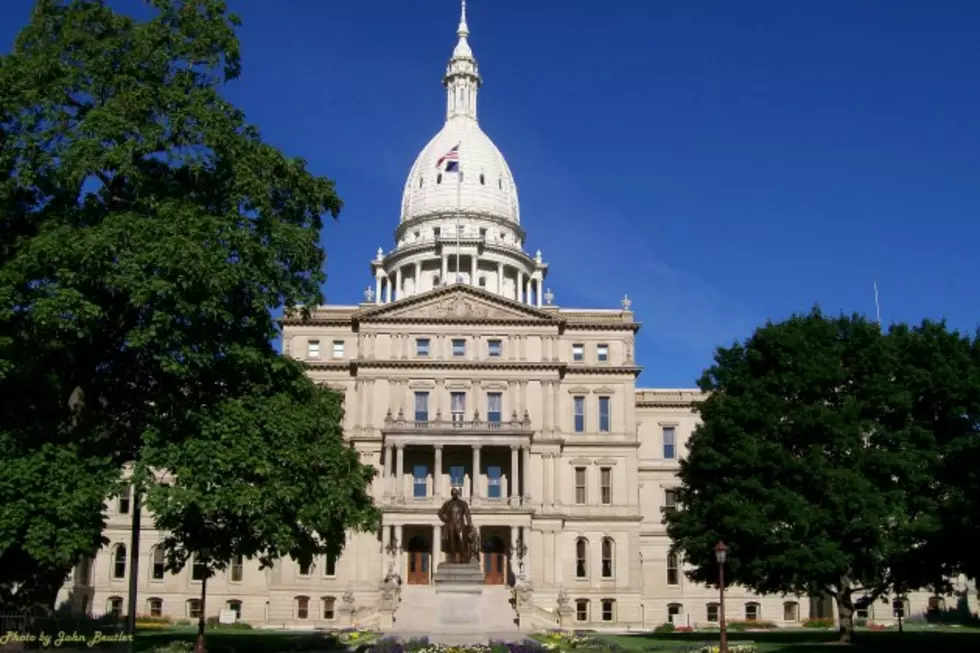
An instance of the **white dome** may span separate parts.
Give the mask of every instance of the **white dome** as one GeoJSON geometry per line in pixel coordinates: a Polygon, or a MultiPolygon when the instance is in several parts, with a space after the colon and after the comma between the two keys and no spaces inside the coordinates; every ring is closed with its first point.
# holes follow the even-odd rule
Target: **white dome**
{"type": "Polygon", "coordinates": [[[403,195],[401,215],[402,222],[426,216],[454,213],[458,211],[485,215],[520,223],[519,206],[517,191],[513,176],[501,152],[481,129],[475,119],[459,116],[446,122],[442,130],[433,137],[418,156],[407,179],[403,195]],[[458,181],[457,172],[444,170],[445,166],[438,165],[440,159],[458,145],[459,167],[462,171],[462,183],[458,181]]]}

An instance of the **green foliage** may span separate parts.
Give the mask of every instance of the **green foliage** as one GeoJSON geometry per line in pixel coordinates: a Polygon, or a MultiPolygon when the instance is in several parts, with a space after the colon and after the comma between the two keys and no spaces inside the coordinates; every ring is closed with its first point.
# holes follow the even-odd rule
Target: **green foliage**
{"type": "Polygon", "coordinates": [[[671,633],[675,631],[675,625],[670,622],[666,622],[654,628],[654,633],[662,634],[665,633],[671,633]]]}
{"type": "Polygon", "coordinates": [[[146,499],[158,527],[168,532],[164,542],[171,569],[181,569],[194,553],[206,560],[210,570],[225,569],[235,554],[258,559],[266,566],[287,555],[307,564],[319,554],[340,555],[348,528],[375,530],[381,519],[366,489],[375,471],[360,463],[357,451],[343,440],[340,425],[343,417],[342,398],[337,392],[317,386],[305,376],[300,363],[284,358],[277,361],[265,385],[248,396],[230,399],[200,411],[187,426],[192,437],[177,443],[151,432],[147,436],[142,462],[152,468],[169,470],[176,476],[170,485],[153,485],[146,499]]]}
{"type": "MultiPolygon", "coordinates": [[[[292,462],[294,474],[329,472],[329,482],[295,478],[302,491],[319,490],[312,507],[295,508],[295,499],[273,491],[287,506],[227,513],[238,526],[254,518],[242,540],[249,551],[261,537],[273,537],[273,546],[305,554],[313,547],[293,529],[275,527],[276,517],[299,518],[333,538],[342,526],[326,519],[351,519],[354,526],[371,523],[355,486],[368,477],[342,449],[337,429],[325,424],[341,413],[324,397],[314,399],[315,408],[298,406],[315,394],[302,388],[301,371],[280,362],[271,342],[278,332],[271,311],[321,302],[323,250],[319,242],[324,215],[336,215],[341,206],[331,180],[311,174],[302,160],[289,158],[267,144],[220,91],[241,72],[236,19],[221,0],[151,0],[152,18],[141,23],[95,0],[39,0],[30,22],[0,62],[0,368],[0,468],[0,607],[8,611],[53,602],[55,592],[78,557],[100,547],[104,498],[118,491],[121,465],[139,458],[149,443],[155,460],[172,459],[179,468],[203,473],[201,442],[227,442],[216,433],[252,415],[255,424],[244,438],[267,454],[271,431],[285,431],[284,447],[246,476],[254,481],[278,475],[269,467],[292,462]],[[311,451],[335,457],[319,466],[297,460],[311,451]],[[322,429],[317,445],[309,434],[315,424],[322,429]]],[[[174,487],[177,502],[164,513],[173,522],[180,507],[195,511],[201,485],[174,487]]],[[[210,478],[246,491],[244,477],[210,478]]],[[[136,484],[149,483],[147,464],[136,466],[136,484]]],[[[223,465],[224,474],[245,474],[244,466],[223,465]]],[[[231,493],[214,490],[225,501],[231,493]]]]}
{"type": "Polygon", "coordinates": [[[778,324],[767,323],[745,342],[720,349],[699,384],[709,395],[699,408],[702,422],[689,442],[689,455],[681,463],[680,510],[667,512],[668,531],[676,548],[692,566],[691,579],[716,585],[718,569],[712,548],[719,539],[730,545],[725,578],[762,593],[830,594],[837,599],[843,621],[858,607],[864,607],[889,588],[904,590],[936,584],[949,566],[921,554],[941,540],[941,496],[937,474],[943,457],[939,430],[966,433],[978,412],[963,413],[961,374],[970,374],[970,354],[961,355],[963,368],[945,364],[942,357],[976,347],[968,339],[928,322],[917,328],[896,327],[887,335],[875,324],[858,317],[829,318],[816,310],[778,324]]]}
{"type": "Polygon", "coordinates": [[[833,628],[835,624],[834,619],[830,618],[811,618],[803,620],[802,624],[804,628],[822,629],[833,628]]]}

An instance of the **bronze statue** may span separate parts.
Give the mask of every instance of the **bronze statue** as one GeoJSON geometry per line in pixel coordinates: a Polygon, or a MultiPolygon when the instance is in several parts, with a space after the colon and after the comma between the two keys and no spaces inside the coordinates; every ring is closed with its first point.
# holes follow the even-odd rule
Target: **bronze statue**
{"type": "Polygon", "coordinates": [[[443,536],[448,542],[449,561],[453,563],[469,563],[477,552],[472,545],[474,530],[468,505],[459,496],[458,488],[452,488],[450,499],[446,501],[440,509],[438,515],[444,525],[443,536]]]}

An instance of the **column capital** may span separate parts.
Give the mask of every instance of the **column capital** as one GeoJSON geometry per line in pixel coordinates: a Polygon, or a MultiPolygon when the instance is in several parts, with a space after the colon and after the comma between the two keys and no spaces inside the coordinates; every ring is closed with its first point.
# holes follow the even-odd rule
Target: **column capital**
{"type": "Polygon", "coordinates": [[[396,449],[400,451],[404,450],[405,446],[405,444],[400,442],[393,445],[396,449]]]}
{"type": "Polygon", "coordinates": [[[434,450],[438,451],[442,451],[444,447],[444,445],[442,444],[435,444],[431,446],[433,446],[434,450]]]}
{"type": "Polygon", "coordinates": [[[473,444],[475,445],[471,445],[471,448],[475,450],[481,450],[483,445],[481,444],[473,444]]]}

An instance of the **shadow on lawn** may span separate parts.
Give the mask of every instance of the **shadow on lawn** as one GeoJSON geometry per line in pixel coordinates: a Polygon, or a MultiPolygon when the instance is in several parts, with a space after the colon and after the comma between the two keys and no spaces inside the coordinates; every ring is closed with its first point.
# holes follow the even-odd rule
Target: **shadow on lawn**
{"type": "MultiPolygon", "coordinates": [[[[205,643],[208,653],[276,653],[294,651],[328,651],[344,649],[335,638],[326,633],[299,632],[261,630],[209,629],[206,634],[205,643]]],[[[196,630],[186,629],[162,629],[138,632],[135,642],[135,650],[145,652],[164,647],[173,642],[189,642],[192,646],[196,638],[196,630]]]]}
{"type": "MultiPolygon", "coordinates": [[[[953,631],[917,631],[901,633],[892,631],[882,632],[860,631],[856,634],[854,646],[847,646],[837,643],[838,635],[832,631],[773,631],[729,634],[729,643],[751,641],[758,644],[760,653],[827,653],[845,650],[881,653],[975,653],[980,650],[980,630],[964,628],[953,631]]],[[[623,635],[616,638],[617,642],[632,651],[684,650],[684,647],[702,643],[718,643],[718,633],[687,633],[623,635]]]]}

